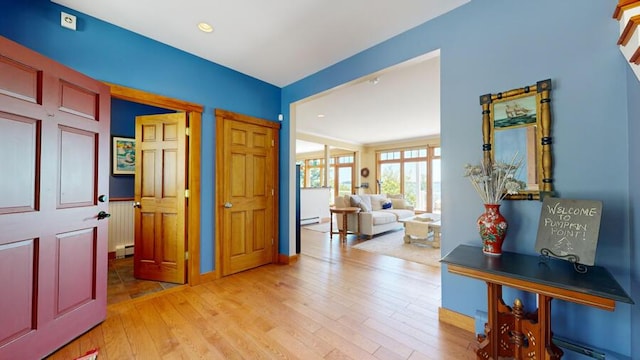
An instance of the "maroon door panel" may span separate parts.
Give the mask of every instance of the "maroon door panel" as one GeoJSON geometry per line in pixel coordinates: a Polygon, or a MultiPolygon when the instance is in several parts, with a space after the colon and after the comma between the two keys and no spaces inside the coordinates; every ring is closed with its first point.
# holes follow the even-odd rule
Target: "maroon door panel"
{"type": "Polygon", "coordinates": [[[108,203],[97,202],[100,194],[108,194],[110,100],[109,87],[74,71],[0,36],[0,153],[2,157],[0,176],[0,323],[0,359],[31,359],[45,356],[104,320],[106,313],[107,221],[98,221],[97,213],[108,210],[108,203]]]}
{"type": "Polygon", "coordinates": [[[41,104],[41,72],[34,68],[12,60],[10,57],[0,56],[0,93],[30,102],[41,104]]]}
{"type": "Polygon", "coordinates": [[[38,207],[38,200],[37,195],[39,187],[39,151],[38,147],[40,135],[39,120],[13,115],[0,111],[0,148],[0,154],[20,154],[20,156],[3,156],[2,164],[3,174],[11,174],[11,176],[0,176],[0,188],[13,190],[4,193],[0,200],[0,214],[6,213],[35,211],[38,207]]]}
{"type": "Polygon", "coordinates": [[[12,289],[13,293],[9,296],[0,296],[0,309],[11,309],[11,311],[0,311],[2,314],[2,326],[0,326],[0,346],[30,332],[34,324],[32,309],[34,301],[34,295],[33,291],[35,278],[34,259],[35,240],[31,240],[19,241],[9,244],[0,245],[0,263],[4,267],[12,269],[12,271],[0,271],[0,283],[5,287],[12,289]]]}

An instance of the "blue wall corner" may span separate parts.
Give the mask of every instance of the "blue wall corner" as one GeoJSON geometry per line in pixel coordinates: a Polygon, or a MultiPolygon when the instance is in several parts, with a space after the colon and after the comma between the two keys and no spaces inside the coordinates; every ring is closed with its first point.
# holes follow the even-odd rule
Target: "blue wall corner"
{"type": "MultiPolygon", "coordinates": [[[[640,187],[636,186],[640,183],[640,142],[637,140],[640,135],[640,101],[640,82],[629,66],[626,66],[627,78],[627,97],[629,124],[629,172],[630,196],[629,200],[631,205],[630,212],[631,225],[630,236],[632,240],[630,253],[632,258],[631,261],[632,266],[631,271],[631,296],[635,303],[631,310],[631,339],[640,339],[640,208],[638,207],[640,203],[640,187]]],[[[640,358],[640,341],[632,341],[632,354],[631,358],[636,359],[640,358]]]]}
{"type": "MultiPolygon", "coordinates": [[[[111,136],[128,137],[135,138],[135,117],[142,115],[149,115],[175,112],[174,111],[137,103],[135,103],[119,99],[112,98],[111,103],[111,136]]],[[[134,175],[114,175],[112,171],[109,178],[109,198],[134,198],[134,175]]]]}
{"type": "MultiPolygon", "coordinates": [[[[214,165],[215,159],[215,127],[214,110],[217,108],[274,121],[280,112],[281,89],[278,87],[147,38],[46,0],[5,1],[0,12],[0,34],[76,70],[96,79],[203,105],[205,110],[202,116],[202,153],[201,176],[202,185],[201,204],[201,274],[215,270],[213,241],[214,223],[213,186],[206,185],[215,183],[214,165]],[[61,10],[77,16],[79,26],[78,31],[72,31],[59,26],[61,10]]],[[[282,152],[288,157],[288,148],[282,152]]]]}
{"type": "MultiPolygon", "coordinates": [[[[480,128],[481,114],[478,97],[483,94],[500,92],[533,84],[544,79],[552,79],[551,107],[554,162],[554,185],[559,195],[566,198],[603,200],[604,206],[596,264],[607,267],[625,289],[630,289],[631,243],[629,227],[629,171],[628,126],[625,63],[616,45],[619,24],[611,18],[615,2],[598,2],[586,7],[579,0],[522,2],[486,0],[475,0],[448,13],[286,87],[282,90],[282,112],[287,114],[290,105],[302,99],[414,57],[439,49],[441,68],[441,118],[443,222],[456,225],[442,227],[442,253],[446,254],[460,244],[479,244],[475,221],[482,210],[482,204],[463,174],[463,165],[480,159],[482,141],[480,128]]],[[[555,334],[564,334],[590,345],[628,355],[630,351],[630,306],[621,304],[614,312],[607,312],[558,300],[553,303],[555,334]],[[578,318],[589,326],[578,326],[578,318]]],[[[511,223],[504,250],[533,254],[541,205],[538,201],[509,201],[500,209],[511,223]]],[[[477,309],[486,308],[486,290],[483,283],[447,273],[443,266],[442,277],[442,306],[473,317],[477,309]]],[[[507,290],[504,297],[521,296],[520,292],[507,290]]],[[[285,164],[284,169],[293,168],[293,164],[285,164]]]]}
{"type": "MultiPolygon", "coordinates": [[[[282,89],[44,0],[4,1],[0,19],[0,34],[94,78],[204,105],[202,132],[202,184],[202,188],[201,272],[213,271],[214,198],[215,125],[213,110],[219,108],[276,121],[278,113],[283,113],[280,156],[280,229],[279,252],[289,255],[293,222],[291,136],[295,131],[294,119],[290,119],[289,105],[312,95],[420,55],[440,49],[441,63],[441,121],[443,222],[456,225],[443,227],[443,255],[459,244],[478,242],[474,224],[483,207],[462,173],[463,164],[479,159],[481,146],[479,95],[504,91],[551,77],[553,84],[551,109],[553,122],[555,187],[561,197],[603,200],[603,217],[596,264],[607,267],[621,284],[637,301],[640,257],[637,241],[639,219],[634,205],[640,202],[638,192],[629,188],[640,179],[634,133],[638,133],[638,126],[628,121],[640,114],[636,101],[639,92],[616,45],[619,24],[610,17],[616,2],[594,2],[585,7],[582,0],[521,2],[502,0],[476,0],[282,89]],[[58,26],[60,9],[79,16],[80,31],[72,32],[58,26]]],[[[637,357],[640,350],[636,340],[632,350],[631,339],[638,338],[640,317],[636,306],[620,305],[614,313],[554,300],[554,332],[593,346],[637,357]]],[[[509,219],[511,228],[504,250],[533,253],[541,203],[521,201],[504,204],[504,215],[509,219]]],[[[478,308],[486,308],[485,284],[448,273],[442,268],[442,307],[473,316],[478,308]]]]}

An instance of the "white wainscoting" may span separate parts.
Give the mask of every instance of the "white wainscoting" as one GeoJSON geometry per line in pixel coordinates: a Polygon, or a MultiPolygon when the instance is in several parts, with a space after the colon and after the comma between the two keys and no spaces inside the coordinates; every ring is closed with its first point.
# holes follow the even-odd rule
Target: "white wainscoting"
{"type": "Polygon", "coordinates": [[[133,201],[109,201],[109,212],[112,216],[108,218],[109,223],[108,230],[109,231],[108,242],[109,252],[116,252],[116,257],[124,257],[122,256],[133,254],[134,236],[134,214],[133,201]]]}
{"type": "Polygon", "coordinates": [[[331,202],[330,195],[330,188],[326,187],[321,187],[317,188],[302,188],[300,192],[300,216],[301,224],[303,225],[320,222],[326,219],[330,219],[331,215],[329,210],[329,206],[331,202]]]}

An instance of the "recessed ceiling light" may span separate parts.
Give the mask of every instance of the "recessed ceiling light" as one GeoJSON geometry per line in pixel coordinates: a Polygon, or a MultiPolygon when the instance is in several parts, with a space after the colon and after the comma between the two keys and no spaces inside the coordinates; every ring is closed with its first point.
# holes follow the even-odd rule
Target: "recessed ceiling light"
{"type": "Polygon", "coordinates": [[[323,114],[318,114],[317,117],[319,118],[323,118],[326,116],[323,114]]]}
{"type": "Polygon", "coordinates": [[[209,33],[213,32],[213,27],[209,24],[204,22],[200,22],[198,25],[198,29],[204,32],[209,33]]]}

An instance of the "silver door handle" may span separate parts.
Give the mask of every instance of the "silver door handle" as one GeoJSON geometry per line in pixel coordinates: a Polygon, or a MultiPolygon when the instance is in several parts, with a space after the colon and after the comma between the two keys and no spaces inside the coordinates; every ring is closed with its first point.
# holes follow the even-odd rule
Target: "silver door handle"
{"type": "Polygon", "coordinates": [[[232,203],[228,202],[227,201],[224,205],[225,208],[231,208],[233,206],[232,203]]]}

